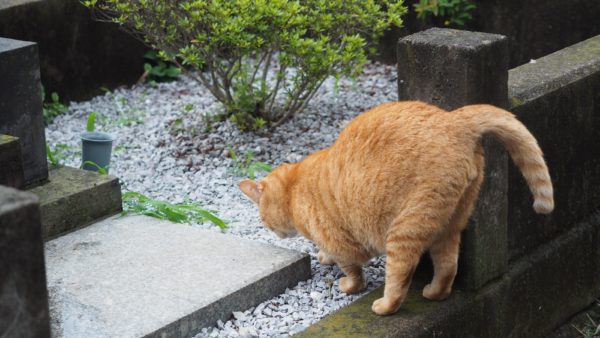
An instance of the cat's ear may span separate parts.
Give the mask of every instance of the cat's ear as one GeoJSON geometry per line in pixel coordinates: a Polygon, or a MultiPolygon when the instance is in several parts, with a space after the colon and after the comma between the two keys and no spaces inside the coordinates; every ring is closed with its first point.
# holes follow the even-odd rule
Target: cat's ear
{"type": "Polygon", "coordinates": [[[262,194],[264,187],[264,183],[260,182],[261,183],[258,183],[252,180],[243,180],[239,185],[240,190],[246,195],[253,201],[257,204],[259,204],[260,198],[262,194]]]}

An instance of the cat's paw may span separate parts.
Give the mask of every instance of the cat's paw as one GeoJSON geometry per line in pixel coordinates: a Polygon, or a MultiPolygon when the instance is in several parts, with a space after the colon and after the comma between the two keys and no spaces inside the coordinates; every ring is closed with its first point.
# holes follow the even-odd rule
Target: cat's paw
{"type": "Polygon", "coordinates": [[[430,285],[432,284],[427,284],[424,288],[422,294],[424,298],[435,301],[440,301],[445,299],[450,295],[451,291],[452,290],[443,290],[435,289],[430,285]]]}
{"type": "Polygon", "coordinates": [[[351,277],[342,277],[339,281],[339,289],[343,292],[348,294],[352,294],[357,293],[363,290],[366,286],[366,284],[364,278],[360,278],[359,280],[350,278],[351,277]]]}
{"type": "Polygon", "coordinates": [[[400,302],[397,302],[391,301],[387,298],[383,297],[374,301],[372,307],[372,311],[378,315],[389,315],[394,313],[397,312],[400,307],[400,302]]]}
{"type": "Polygon", "coordinates": [[[333,259],[322,251],[320,251],[318,252],[317,257],[319,262],[324,265],[331,265],[335,263],[333,259]]]}

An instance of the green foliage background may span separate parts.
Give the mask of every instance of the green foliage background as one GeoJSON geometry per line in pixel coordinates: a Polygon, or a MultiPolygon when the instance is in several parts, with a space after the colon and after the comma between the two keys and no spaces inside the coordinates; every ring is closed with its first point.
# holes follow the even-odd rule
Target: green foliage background
{"type": "Polygon", "coordinates": [[[401,16],[407,11],[402,0],[308,0],[304,1],[282,0],[84,0],[84,4],[95,9],[97,17],[116,22],[159,51],[159,56],[178,65],[200,71],[188,73],[207,87],[217,100],[223,103],[228,115],[243,129],[266,125],[267,121],[276,126],[303,109],[327,76],[354,76],[361,72],[370,42],[374,43],[390,25],[402,26],[401,16]]]}

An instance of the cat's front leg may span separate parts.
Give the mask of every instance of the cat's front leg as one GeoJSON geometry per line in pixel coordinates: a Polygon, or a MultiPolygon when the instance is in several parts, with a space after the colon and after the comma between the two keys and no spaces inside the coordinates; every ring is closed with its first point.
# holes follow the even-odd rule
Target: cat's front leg
{"type": "Polygon", "coordinates": [[[351,263],[343,264],[338,262],[338,266],[347,276],[340,278],[339,283],[339,287],[342,292],[349,294],[358,293],[366,288],[366,279],[362,270],[362,264],[351,263]]]}
{"type": "Polygon", "coordinates": [[[318,253],[317,256],[318,261],[322,264],[325,265],[331,265],[335,264],[335,262],[333,258],[321,249],[318,253]]]}

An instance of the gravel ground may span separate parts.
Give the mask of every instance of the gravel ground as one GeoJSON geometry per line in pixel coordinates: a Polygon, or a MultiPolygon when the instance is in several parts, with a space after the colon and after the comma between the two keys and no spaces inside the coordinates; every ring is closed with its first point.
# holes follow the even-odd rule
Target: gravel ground
{"type": "MultiPolygon", "coordinates": [[[[52,148],[63,143],[64,163],[71,166],[79,166],[80,133],[85,127],[88,114],[93,111],[98,113],[96,129],[116,135],[110,172],[121,179],[124,190],[136,191],[157,199],[178,203],[188,198],[218,212],[220,217],[231,222],[227,233],[303,252],[310,254],[313,278],[254,308],[234,312],[231,320],[216,327],[204,329],[197,337],[272,336],[286,336],[300,331],[327,315],[352,302],[362,295],[350,296],[340,293],[336,280],[343,275],[337,267],[320,265],[316,259],[317,247],[303,238],[279,239],[260,224],[257,209],[236,187],[242,178],[234,174],[234,161],[229,157],[228,145],[240,155],[253,150],[255,161],[263,161],[276,166],[284,162],[296,162],[312,152],[332,144],[343,127],[356,115],[378,104],[398,98],[395,67],[370,63],[356,80],[342,79],[336,84],[333,79],[327,80],[303,113],[295,117],[272,132],[254,133],[241,133],[229,122],[209,122],[207,117],[219,112],[221,108],[206,89],[184,76],[175,82],[118,89],[86,102],[71,103],[67,114],[58,117],[46,130],[47,139],[52,148]]],[[[369,291],[383,284],[384,275],[383,258],[372,259],[366,270],[369,291]]],[[[210,223],[193,226],[221,231],[210,223]]]]}

